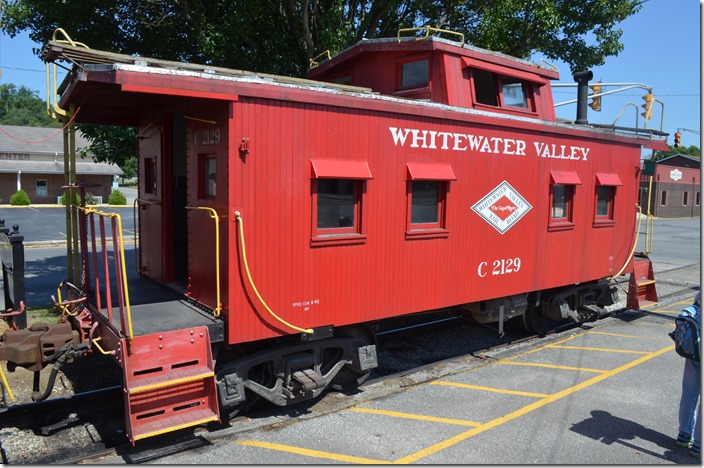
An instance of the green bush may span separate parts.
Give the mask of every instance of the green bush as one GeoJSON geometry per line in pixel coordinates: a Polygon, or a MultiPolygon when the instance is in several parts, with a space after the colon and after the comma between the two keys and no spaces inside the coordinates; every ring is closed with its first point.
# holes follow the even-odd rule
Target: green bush
{"type": "Polygon", "coordinates": [[[97,200],[95,196],[92,193],[88,192],[86,194],[86,205],[97,205],[97,200]]]}
{"type": "Polygon", "coordinates": [[[108,202],[109,205],[126,205],[127,203],[126,197],[123,193],[116,189],[116,190],[112,191],[112,192],[109,197],[108,202]]]}
{"type": "Polygon", "coordinates": [[[10,204],[14,206],[23,206],[30,205],[30,199],[27,193],[23,190],[19,190],[11,196],[10,200],[10,204]]]}
{"type": "MultiPolygon", "coordinates": [[[[79,205],[81,204],[81,200],[79,195],[77,194],[79,193],[74,192],[74,203],[75,205],[79,205]]],[[[64,192],[65,193],[61,195],[60,201],[62,205],[66,205],[66,193],[64,192]]]]}

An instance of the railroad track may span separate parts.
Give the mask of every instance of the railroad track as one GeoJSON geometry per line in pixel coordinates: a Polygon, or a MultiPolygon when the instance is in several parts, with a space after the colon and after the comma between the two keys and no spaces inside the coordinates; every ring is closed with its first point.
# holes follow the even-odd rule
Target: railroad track
{"type": "MultiPolygon", "coordinates": [[[[97,461],[106,456],[121,455],[128,463],[142,463],[181,451],[209,445],[211,441],[268,424],[272,421],[292,420],[322,404],[325,409],[316,411],[336,411],[345,406],[345,395],[328,391],[321,399],[288,408],[281,408],[265,403],[258,403],[246,414],[237,417],[228,424],[210,426],[180,433],[173,433],[140,442],[137,447],[132,447],[124,437],[121,387],[115,386],[44,401],[5,408],[0,426],[0,445],[3,463],[24,463],[21,459],[13,458],[18,447],[8,444],[2,432],[14,426],[23,431],[22,444],[26,446],[29,438],[37,438],[40,442],[28,445],[42,445],[50,437],[57,450],[52,452],[50,447],[44,454],[33,454],[34,458],[26,463],[74,464],[97,461]],[[102,412],[95,407],[98,400],[111,411],[102,412]],[[76,436],[76,432],[85,432],[84,437],[76,436]],[[71,447],[71,450],[60,450],[62,446],[71,447]]],[[[385,381],[396,379],[463,357],[475,357],[480,360],[485,353],[530,342],[538,337],[508,325],[501,336],[496,327],[479,324],[465,317],[455,310],[450,309],[415,317],[406,318],[378,332],[378,351],[380,367],[375,370],[361,390],[385,381]]],[[[548,334],[561,333],[577,326],[573,324],[564,324],[548,334]]],[[[621,307],[604,314],[599,320],[618,314],[626,309],[621,307]]],[[[692,288],[683,288],[667,296],[688,293],[692,288]]]]}

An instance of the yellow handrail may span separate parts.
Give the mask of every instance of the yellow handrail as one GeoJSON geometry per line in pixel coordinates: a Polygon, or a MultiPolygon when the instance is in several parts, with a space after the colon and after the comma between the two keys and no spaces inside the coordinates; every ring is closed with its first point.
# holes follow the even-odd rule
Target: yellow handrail
{"type": "Polygon", "coordinates": [[[633,247],[630,253],[623,266],[618,273],[608,278],[609,281],[621,275],[626,268],[634,254],[637,245],[640,228],[642,217],[642,210],[639,204],[635,204],[638,211],[638,221],[636,231],[635,231],[633,247]]]}
{"type": "Polygon", "coordinates": [[[421,37],[417,37],[416,40],[420,40],[429,37],[431,31],[451,34],[461,36],[461,44],[463,47],[465,43],[464,34],[458,32],[447,30],[435,28],[428,26],[423,27],[415,28],[403,28],[398,30],[397,35],[397,39],[400,44],[401,40],[401,32],[416,31],[425,30],[426,32],[425,36],[421,37]]]}
{"type": "Polygon", "coordinates": [[[318,66],[320,62],[316,62],[318,61],[316,60],[325,55],[327,55],[327,60],[331,60],[331,54],[329,50],[327,50],[310,59],[309,60],[309,68],[314,68],[318,66]]]}
{"type": "Polygon", "coordinates": [[[249,283],[256,296],[271,316],[288,327],[306,334],[312,334],[315,332],[311,329],[304,329],[290,324],[276,315],[269,307],[262,298],[257,289],[254,283],[249,270],[246,254],[243,226],[243,220],[239,211],[235,211],[235,218],[238,223],[242,255],[244,266],[249,283]]]}
{"type": "Polygon", "coordinates": [[[101,354],[106,355],[114,355],[115,353],[114,351],[110,352],[106,351],[100,346],[98,342],[101,338],[99,337],[91,340],[93,345],[98,349],[101,354]]]}
{"type": "Polygon", "coordinates": [[[210,217],[215,220],[215,239],[216,273],[216,306],[213,312],[215,317],[219,317],[222,309],[220,290],[220,255],[219,248],[220,244],[219,237],[219,216],[216,210],[210,207],[190,206],[186,206],[185,209],[190,210],[205,210],[209,211],[210,217]]]}

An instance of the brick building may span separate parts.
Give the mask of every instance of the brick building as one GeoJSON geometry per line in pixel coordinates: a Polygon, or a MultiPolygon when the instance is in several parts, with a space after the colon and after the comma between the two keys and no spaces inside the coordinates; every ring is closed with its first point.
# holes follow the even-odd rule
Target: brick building
{"type": "MultiPolygon", "coordinates": [[[[650,213],[659,218],[671,218],[694,217],[700,216],[701,192],[700,169],[700,158],[679,154],[656,161],[654,167],[654,174],[652,180],[652,196],[650,200],[650,213]]],[[[641,177],[640,188],[640,204],[645,214],[647,212],[648,202],[648,192],[650,184],[650,177],[645,175],[641,177]]]]}
{"type": "MultiPolygon", "coordinates": [[[[61,188],[64,184],[63,138],[61,129],[55,128],[12,126],[1,126],[0,131],[0,204],[9,204],[11,195],[21,189],[25,191],[33,204],[56,204],[65,191],[61,188]]],[[[77,154],[76,163],[76,174],[78,182],[98,185],[87,190],[96,197],[106,203],[117,179],[123,173],[117,165],[93,162],[90,158],[81,159],[77,154]]],[[[76,132],[76,150],[88,146],[89,142],[78,132],[76,132]]]]}

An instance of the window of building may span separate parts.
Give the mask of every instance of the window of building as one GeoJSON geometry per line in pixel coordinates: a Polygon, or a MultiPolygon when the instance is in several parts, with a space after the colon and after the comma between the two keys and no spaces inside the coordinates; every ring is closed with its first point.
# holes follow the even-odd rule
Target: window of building
{"type": "Polygon", "coordinates": [[[407,238],[427,237],[447,237],[448,233],[446,226],[446,210],[447,196],[449,189],[449,181],[457,180],[451,166],[447,164],[419,163],[407,163],[407,170],[407,213],[406,234],[407,238]]]}
{"type": "Polygon", "coordinates": [[[572,229],[574,226],[574,201],[576,190],[576,186],[581,184],[581,181],[575,172],[567,171],[551,171],[550,206],[549,230],[555,230],[572,229]]]}
{"type": "Polygon", "coordinates": [[[688,206],[688,201],[689,203],[688,196],[689,195],[687,191],[685,191],[684,193],[683,191],[682,205],[684,206],[688,206]]]}
{"type": "Polygon", "coordinates": [[[663,206],[667,206],[667,191],[662,190],[660,200],[660,205],[663,206]]]}
{"type": "Polygon", "coordinates": [[[216,177],[217,173],[216,158],[214,154],[207,154],[203,155],[200,155],[200,178],[201,182],[199,192],[202,198],[214,199],[216,196],[216,177]]]}
{"type": "Polygon", "coordinates": [[[366,240],[362,230],[362,207],[366,181],[372,178],[366,161],[312,160],[312,202],[313,207],[312,220],[312,245],[322,245],[354,243],[366,240]]]}
{"type": "Polygon", "coordinates": [[[695,206],[700,206],[700,192],[696,192],[695,195],[695,206]]]}
{"type": "Polygon", "coordinates": [[[44,198],[48,197],[48,189],[47,180],[45,179],[37,179],[36,182],[36,197],[39,198],[44,198]]]}
{"type": "Polygon", "coordinates": [[[403,90],[423,87],[428,86],[429,80],[429,60],[427,57],[419,60],[407,61],[400,64],[400,84],[399,89],[403,90]]]}
{"type": "Polygon", "coordinates": [[[157,166],[155,157],[149,157],[144,159],[144,166],[145,172],[144,176],[145,189],[145,193],[156,194],[157,192],[157,166]]]}

